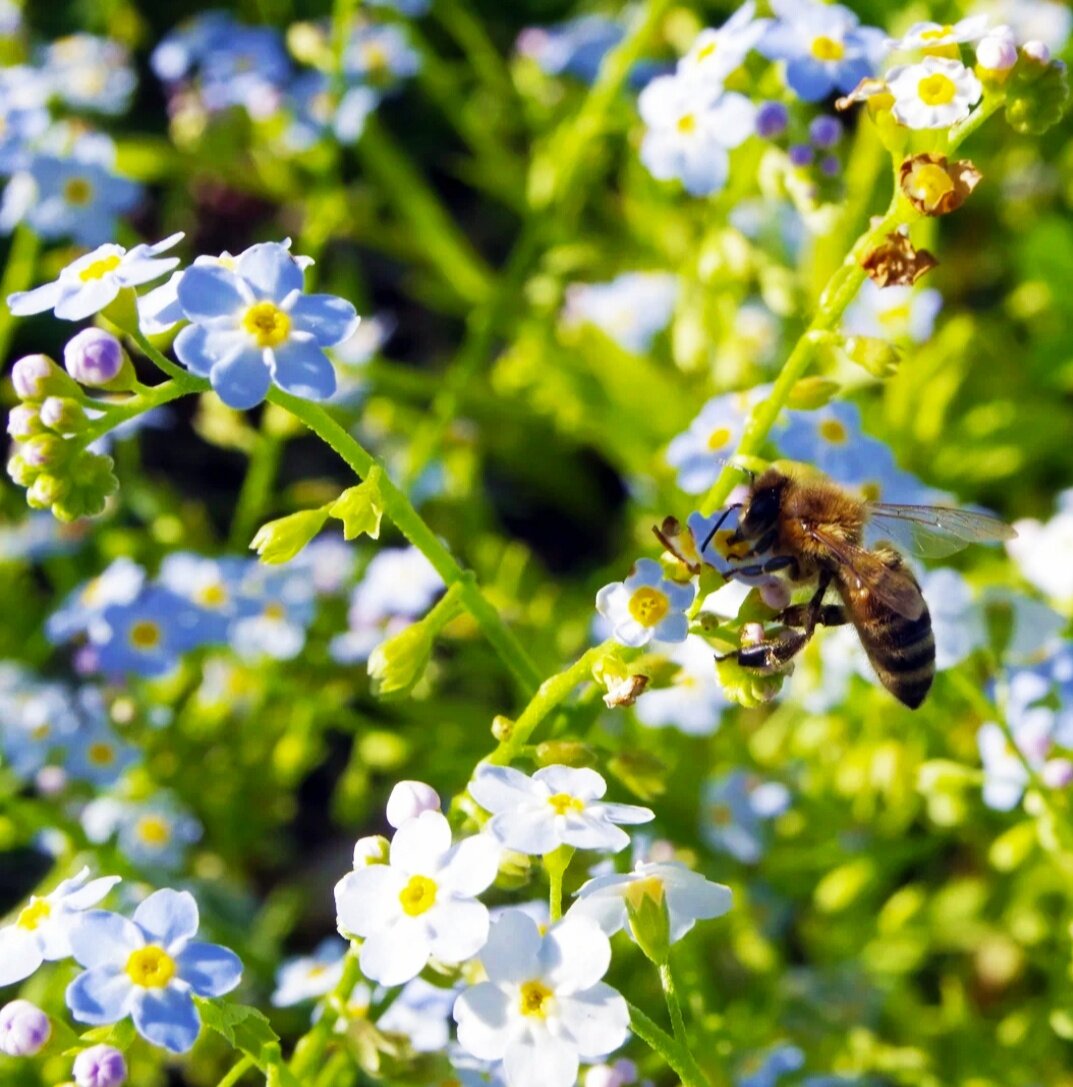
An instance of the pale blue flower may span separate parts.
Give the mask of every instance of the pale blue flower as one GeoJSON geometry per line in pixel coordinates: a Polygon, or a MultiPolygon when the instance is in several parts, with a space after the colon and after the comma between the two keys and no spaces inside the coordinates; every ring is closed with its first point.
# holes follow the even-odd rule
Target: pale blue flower
{"type": "Polygon", "coordinates": [[[678,278],[671,273],[632,272],[620,275],[609,282],[592,284],[574,284],[567,289],[564,317],[568,324],[587,322],[596,326],[625,350],[638,354],[648,352],[656,336],[667,328],[673,315],[679,292],[678,278]]]}
{"type": "Polygon", "coordinates": [[[672,581],[665,576],[662,565],[655,560],[644,558],[637,560],[630,575],[622,582],[607,584],[596,595],[596,609],[611,624],[612,636],[622,644],[634,647],[645,645],[652,640],[675,643],[685,641],[688,631],[687,611],[695,597],[695,586],[672,581]]]}
{"type": "Polygon", "coordinates": [[[730,854],[743,863],[753,864],[760,860],[766,848],[765,822],[783,813],[790,804],[790,795],[785,786],[774,782],[765,783],[749,773],[735,770],[708,781],[703,790],[701,836],[712,849],[730,854]]]}
{"type": "Polygon", "coordinates": [[[77,322],[97,313],[113,301],[122,289],[141,285],[163,275],[178,263],[178,258],[159,258],[158,254],[172,248],[184,235],[177,233],[154,245],[140,244],[129,250],[114,244],[106,244],[77,259],[63,269],[57,280],[26,292],[16,292],[6,299],[11,312],[19,317],[54,310],[56,317],[77,322]]]}
{"type": "Polygon", "coordinates": [[[283,135],[284,144],[292,151],[306,151],[323,137],[330,136],[343,145],[352,145],[362,136],[368,115],[376,109],[382,96],[374,89],[364,84],[353,85],[344,89],[341,95],[334,90],[329,76],[319,71],[308,71],[297,76],[288,89],[286,104],[291,120],[283,135]]]}
{"type": "Polygon", "coordinates": [[[208,377],[223,401],[235,409],[248,409],[263,401],[272,382],[285,391],[307,399],[325,399],[335,393],[335,373],[324,349],[347,339],[357,325],[357,316],[351,303],[329,295],[303,294],[303,271],[284,245],[268,243],[254,246],[236,259],[233,271],[223,267],[195,265],[186,270],[178,287],[180,306],[192,324],[181,331],[174,344],[178,359],[198,376],[208,377]]]}
{"type": "Polygon", "coordinates": [[[856,297],[846,310],[842,320],[842,331],[848,335],[917,343],[923,343],[931,337],[938,314],[942,307],[942,293],[933,289],[917,289],[907,286],[880,287],[872,280],[866,279],[856,297]]]}
{"type": "Polygon", "coordinates": [[[652,728],[674,727],[687,735],[711,735],[720,728],[722,713],[728,705],[716,675],[713,649],[705,640],[691,634],[684,642],[667,649],[666,658],[680,667],[666,688],[648,688],[635,704],[635,715],[645,725],[652,728]]]}
{"type": "Polygon", "coordinates": [[[729,172],[729,150],[737,147],[755,132],[755,106],[743,95],[722,91],[720,87],[701,87],[682,77],[661,75],[648,84],[639,96],[638,107],[647,128],[640,152],[641,161],[658,180],[679,180],[688,192],[696,196],[710,195],[724,188],[729,172]]]}
{"type": "Polygon", "coordinates": [[[283,962],[276,973],[276,987],[270,1002],[277,1007],[288,1007],[324,996],[335,988],[342,974],[344,959],[348,945],[337,936],[331,936],[322,941],[311,955],[291,958],[283,962]]]}
{"type": "Polygon", "coordinates": [[[786,62],[786,79],[789,86],[803,101],[817,102],[837,90],[846,95],[863,79],[875,74],[876,67],[886,53],[886,39],[883,32],[875,28],[860,26],[856,15],[842,5],[821,3],[816,0],[772,0],[771,7],[777,17],[757,46],[766,57],[786,62]]]}
{"type": "Polygon", "coordinates": [[[130,862],[141,867],[169,871],[181,868],[187,849],[201,839],[203,829],[200,822],[186,811],[168,793],[157,793],[152,800],[142,804],[120,802],[115,812],[103,811],[97,829],[104,832],[104,841],[116,833],[120,849],[130,862]],[[114,820],[109,828],[108,818],[114,820]]]}
{"type": "Polygon", "coordinates": [[[47,73],[52,91],[62,102],[76,110],[86,110],[113,115],[123,114],[128,109],[137,83],[128,52],[119,42],[82,32],[54,40],[43,49],[40,67],[47,73]]]}
{"type": "MultiPolygon", "coordinates": [[[[130,558],[122,557],[114,560],[100,575],[84,583],[70,593],[46,621],[46,633],[53,643],[62,643],[82,634],[88,634],[95,622],[99,622],[104,610],[109,606],[130,604],[137,598],[145,583],[145,570],[130,558]]],[[[101,637],[107,637],[107,632],[103,632],[101,637]]]]}
{"type": "Polygon", "coordinates": [[[735,1079],[735,1087],[775,1087],[783,1078],[801,1069],[805,1062],[805,1055],[796,1045],[782,1044],[753,1056],[747,1060],[735,1079]]]}
{"type": "Polygon", "coordinates": [[[742,65],[750,51],[755,48],[770,26],[770,19],[756,19],[756,2],[748,0],[718,29],[706,28],[698,34],[689,50],[678,63],[677,74],[699,86],[721,87],[728,76],[742,65]]]}
{"type": "Polygon", "coordinates": [[[28,779],[44,766],[61,756],[67,742],[79,729],[81,722],[77,708],[66,687],[58,683],[42,683],[33,679],[17,668],[0,675],[0,752],[6,765],[21,779],[28,779]]]}
{"type": "Polygon", "coordinates": [[[549,27],[530,27],[522,31],[517,40],[517,49],[520,55],[531,58],[546,74],[554,76],[569,75],[588,83],[594,80],[607,53],[621,42],[625,34],[625,27],[619,22],[602,15],[593,14],[581,16],[549,27]]]}
{"type": "Polygon", "coordinates": [[[77,700],[81,715],[80,727],[65,739],[63,768],[71,778],[88,782],[98,787],[113,785],[123,773],[140,758],[140,752],[116,735],[99,692],[91,688],[84,688],[78,692],[77,700]]]}
{"type": "Polygon", "coordinates": [[[95,1026],[108,1025],[131,1016],[139,1034],[154,1045],[182,1054],[193,1046],[200,1031],[200,1017],[192,996],[215,998],[230,992],[241,982],[242,962],[227,948],[193,940],[200,924],[196,902],[189,893],[164,889],[152,894],[137,907],[131,920],[107,911],[89,911],[70,937],[75,958],[86,970],[67,987],[66,1002],[75,1020],[95,1026]]]}
{"type": "Polygon", "coordinates": [[[48,511],[29,511],[27,516],[15,523],[0,525],[0,561],[13,562],[36,562],[54,555],[69,554],[78,551],[85,539],[85,527],[77,523],[66,525],[59,521],[48,511]]]}
{"type": "Polygon", "coordinates": [[[392,9],[410,17],[418,17],[425,14],[431,6],[431,0],[367,0],[370,6],[392,9]]]}
{"type": "Polygon", "coordinates": [[[920,584],[930,612],[935,643],[935,662],[937,670],[944,670],[960,663],[977,650],[987,645],[988,635],[983,610],[966,580],[958,571],[950,568],[940,568],[923,573],[920,584]]]}
{"type": "Polygon", "coordinates": [[[357,24],[352,32],[343,52],[343,70],[347,76],[356,77],[372,87],[383,88],[415,75],[421,66],[420,56],[410,43],[404,27],[394,25],[357,24]]]}
{"type": "Polygon", "coordinates": [[[308,570],[299,565],[270,568],[251,561],[238,587],[238,609],[229,632],[229,640],[238,656],[248,659],[267,657],[277,660],[295,659],[305,645],[306,631],[314,616],[315,596],[313,582],[308,570]]]}
{"type": "Polygon", "coordinates": [[[448,988],[433,985],[418,976],[406,983],[399,995],[377,1022],[379,1029],[405,1036],[416,1053],[435,1053],[445,1051],[450,1038],[449,1022],[453,1005],[462,987],[448,988]]]}

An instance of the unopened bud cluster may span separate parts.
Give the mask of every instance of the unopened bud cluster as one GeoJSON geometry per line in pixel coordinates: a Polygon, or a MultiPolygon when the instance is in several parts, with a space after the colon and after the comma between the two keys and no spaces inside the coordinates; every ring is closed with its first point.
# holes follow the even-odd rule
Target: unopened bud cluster
{"type": "Polygon", "coordinates": [[[7,430],[14,443],[7,469],[13,481],[27,489],[27,501],[32,508],[50,509],[59,520],[66,521],[102,513],[107,497],[118,489],[110,457],[87,449],[92,421],[82,386],[115,391],[132,388],[133,367],[118,340],[103,330],[91,328],[77,334],[64,349],[65,370],[45,354],[29,355],[17,361],[12,370],[12,384],[20,402],[9,413],[7,430]]]}

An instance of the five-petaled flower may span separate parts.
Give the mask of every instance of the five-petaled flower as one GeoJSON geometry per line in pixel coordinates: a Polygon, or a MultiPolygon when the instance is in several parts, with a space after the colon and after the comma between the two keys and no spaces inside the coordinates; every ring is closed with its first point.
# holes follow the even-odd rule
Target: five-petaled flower
{"type": "Polygon", "coordinates": [[[694,602],[695,590],[692,584],[681,584],[665,577],[661,563],[645,558],[637,561],[632,572],[624,582],[612,583],[600,589],[596,598],[596,609],[611,625],[613,638],[622,644],[634,647],[642,646],[653,640],[668,642],[684,642],[688,632],[687,608],[694,602]]]}
{"type": "Polygon", "coordinates": [[[470,785],[470,793],[480,806],[493,814],[487,828],[508,849],[535,855],[544,855],[563,845],[590,850],[619,851],[629,844],[629,836],[615,824],[639,824],[651,821],[655,814],[645,807],[601,801],[607,786],[602,776],[592,769],[551,766],[540,769],[531,778],[520,771],[507,767],[482,765],[470,785]]]}
{"type": "Polygon", "coordinates": [[[242,978],[242,963],[230,949],[193,940],[199,925],[198,907],[190,892],[163,889],[153,893],[137,907],[132,920],[106,911],[89,911],[70,935],[74,957],[85,969],[67,988],[66,1001],[75,1020],[92,1025],[108,1025],[131,1016],[139,1033],[152,1044],[181,1054],[192,1047],[200,1031],[200,1018],[192,996],[219,997],[234,989],[242,978]]]}
{"type": "Polygon", "coordinates": [[[303,268],[283,244],[267,243],[251,247],[235,259],[233,269],[220,264],[195,264],[185,271],[178,286],[178,297],[184,316],[192,322],[176,339],[175,352],[182,363],[199,376],[208,377],[219,396],[228,406],[242,410],[262,403],[273,382],[284,391],[308,399],[327,399],[336,389],[335,371],[323,349],[350,338],[359,320],[352,304],[334,296],[303,293],[303,268]]]}
{"type": "Polygon", "coordinates": [[[153,245],[142,244],[128,250],[118,244],[106,244],[77,259],[63,269],[57,280],[29,291],[13,293],[7,300],[11,313],[17,316],[26,316],[53,310],[57,317],[72,321],[82,320],[100,311],[112,302],[122,289],[135,287],[159,278],[178,264],[178,257],[158,258],[158,254],[170,249],[184,236],[177,233],[153,245]]]}
{"type": "Polygon", "coordinates": [[[982,92],[981,83],[975,74],[958,60],[927,55],[920,63],[896,69],[888,78],[888,88],[894,99],[893,116],[899,123],[913,129],[931,129],[946,128],[967,118],[973,105],[980,99],[982,92]]]}
{"type": "Polygon", "coordinates": [[[509,1087],[569,1087],[576,1082],[580,1059],[591,1060],[606,1056],[624,1043],[628,1035],[629,1015],[626,1002],[618,992],[601,981],[609,966],[611,957],[610,941],[593,921],[581,917],[564,919],[542,936],[537,923],[520,910],[508,910],[494,925],[480,959],[489,979],[463,991],[453,1007],[461,1047],[480,1060],[503,1060],[509,1087]]]}
{"type": "Polygon", "coordinates": [[[493,882],[499,865],[500,847],[487,835],[471,836],[452,846],[451,828],[443,814],[429,809],[402,824],[391,841],[389,864],[370,864],[346,875],[335,888],[339,929],[364,939],[359,959],[363,974],[385,985],[399,985],[418,975],[431,957],[454,965],[476,955],[487,939],[489,923],[488,909],[474,898],[493,882]]]}

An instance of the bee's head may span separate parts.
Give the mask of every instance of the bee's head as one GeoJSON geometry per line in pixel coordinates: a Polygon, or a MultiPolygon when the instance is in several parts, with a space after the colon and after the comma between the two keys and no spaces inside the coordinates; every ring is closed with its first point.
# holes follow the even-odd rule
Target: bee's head
{"type": "Polygon", "coordinates": [[[763,535],[776,525],[780,511],[783,491],[787,480],[782,474],[769,470],[755,480],[751,492],[740,519],[738,532],[743,539],[754,539],[763,535]]]}

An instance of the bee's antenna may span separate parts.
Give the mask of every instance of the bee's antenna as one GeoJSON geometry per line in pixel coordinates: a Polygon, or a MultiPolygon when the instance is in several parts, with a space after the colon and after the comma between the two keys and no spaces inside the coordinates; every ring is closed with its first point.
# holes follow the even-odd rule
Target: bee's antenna
{"type": "Polygon", "coordinates": [[[705,538],[699,550],[702,557],[704,551],[708,546],[729,515],[731,511],[741,508],[742,503],[735,503],[726,508],[712,529],[705,538]]]}

